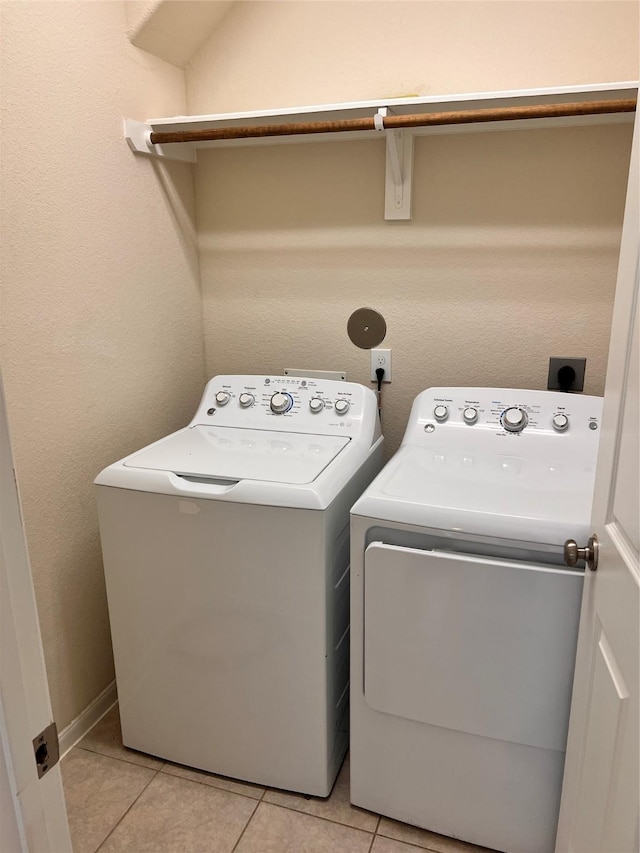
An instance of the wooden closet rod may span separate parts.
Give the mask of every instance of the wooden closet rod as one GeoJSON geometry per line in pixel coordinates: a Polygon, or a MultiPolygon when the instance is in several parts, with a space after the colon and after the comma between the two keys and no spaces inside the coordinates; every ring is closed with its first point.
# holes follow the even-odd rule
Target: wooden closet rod
{"type": "Polygon", "coordinates": [[[528,119],[632,112],[636,110],[636,101],[632,99],[614,100],[477,109],[409,115],[394,115],[382,117],[382,126],[377,128],[373,117],[343,120],[231,127],[186,131],[151,132],[149,140],[153,144],[212,141],[277,136],[360,131],[388,130],[408,128],[528,119]]]}

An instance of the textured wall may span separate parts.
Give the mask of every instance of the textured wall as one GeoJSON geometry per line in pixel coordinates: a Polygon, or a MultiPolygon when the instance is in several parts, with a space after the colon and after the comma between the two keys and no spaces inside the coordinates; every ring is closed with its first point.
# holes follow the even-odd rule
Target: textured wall
{"type": "Polygon", "coordinates": [[[123,2],[2,2],[2,277],[1,354],[11,429],[54,711],[59,728],[70,722],[114,677],[92,479],[103,466],[189,421],[204,381],[201,312],[194,225],[192,174],[188,166],[160,167],[132,155],[123,138],[122,118],[184,112],[183,73],[128,44],[123,2]]]}
{"type": "MultiPolygon", "coordinates": [[[[279,372],[285,367],[347,369],[350,380],[369,382],[369,354],[353,347],[346,334],[347,317],[358,307],[372,306],[384,313],[389,327],[385,345],[393,347],[393,382],[384,388],[384,427],[389,452],[397,448],[414,395],[429,385],[498,385],[546,388],[549,355],[587,356],[586,393],[602,394],[631,138],[630,125],[431,136],[416,139],[412,222],[383,221],[384,142],[370,141],[209,150],[199,152],[196,186],[208,372],[279,372]]],[[[191,63],[187,76],[189,110],[195,113],[346,101],[407,92],[444,93],[624,80],[638,76],[637,3],[558,2],[284,3],[238,3],[191,63]],[[277,44],[277,61],[267,61],[277,44]]]]}
{"type": "Polygon", "coordinates": [[[238,1],[192,60],[188,78],[188,111],[196,114],[366,100],[411,94],[425,95],[487,91],[638,79],[638,3],[634,0],[424,0],[279,0],[238,1]]]}
{"type": "Polygon", "coordinates": [[[630,145],[630,127],[618,126],[428,137],[417,140],[414,167],[414,220],[408,223],[382,221],[384,144],[373,141],[225,150],[199,155],[197,191],[208,372],[281,372],[284,367],[346,369],[351,380],[369,383],[369,354],[353,346],[346,335],[346,321],[354,309],[368,304],[384,314],[389,329],[384,343],[393,349],[393,382],[384,388],[384,430],[390,451],[398,446],[414,395],[432,385],[482,385],[545,388],[549,355],[587,357],[586,393],[602,394],[630,145]]]}

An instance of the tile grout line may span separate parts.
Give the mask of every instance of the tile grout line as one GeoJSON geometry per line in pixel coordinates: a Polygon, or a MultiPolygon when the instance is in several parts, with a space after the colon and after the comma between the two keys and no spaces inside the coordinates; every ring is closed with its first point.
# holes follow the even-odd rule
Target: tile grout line
{"type": "MultiPolygon", "coordinates": [[[[441,847],[439,851],[438,849],[421,845],[411,841],[402,840],[396,837],[383,835],[376,831],[376,836],[391,841],[395,841],[413,848],[417,851],[424,851],[424,853],[444,853],[441,847]]],[[[489,848],[479,848],[481,851],[486,849],[487,853],[500,853],[500,851],[493,851],[489,848]]],[[[463,844],[467,844],[469,842],[462,842],[463,844]]]]}
{"type": "MultiPolygon", "coordinates": [[[[329,818],[323,816],[301,811],[298,809],[292,808],[288,806],[263,800],[262,802],[268,806],[293,812],[296,814],[302,815],[309,818],[319,820],[359,832],[369,835],[375,836],[375,832],[372,830],[367,830],[329,818]]],[[[429,851],[429,853],[433,853],[433,851],[429,851]]]]}
{"type": "Polygon", "coordinates": [[[235,853],[245,833],[253,819],[257,811],[260,804],[261,800],[259,801],[255,801],[255,807],[248,819],[240,834],[231,851],[231,853],[235,853]]]}
{"type": "Polygon", "coordinates": [[[370,834],[376,834],[376,830],[366,829],[328,817],[307,812],[301,810],[290,806],[279,803],[274,803],[269,801],[263,800],[266,805],[274,806],[280,808],[310,817],[320,819],[330,823],[370,834]]]}
{"type": "Polygon", "coordinates": [[[108,839],[115,831],[138,801],[142,795],[147,789],[151,783],[157,776],[160,772],[160,770],[156,770],[146,784],[120,818],[103,839],[93,853],[98,853],[108,839]]]}
{"type": "MultiPolygon", "coordinates": [[[[92,754],[98,755],[135,766],[150,770],[155,770],[159,773],[162,767],[158,768],[150,767],[148,765],[133,761],[125,758],[102,752],[98,750],[89,748],[85,746],[76,745],[73,749],[79,749],[83,751],[86,751],[92,754]]],[[[73,750],[66,754],[70,755],[73,750]]],[[[160,758],[155,760],[160,761],[160,758]]]]}
{"type": "MultiPolygon", "coordinates": [[[[172,778],[181,779],[188,782],[199,784],[211,789],[243,797],[257,803],[262,801],[263,798],[267,792],[266,788],[260,796],[260,797],[250,795],[216,785],[212,785],[198,779],[187,778],[178,774],[173,774],[161,768],[157,771],[172,778]]],[[[189,768],[185,765],[180,765],[185,767],[188,769],[196,770],[196,768],[189,768]]],[[[237,784],[242,784],[239,780],[237,784]]],[[[234,780],[229,780],[233,782],[234,780]]]]}
{"type": "MultiPolygon", "coordinates": [[[[443,852],[430,847],[426,848],[422,846],[414,844],[413,842],[402,841],[401,843],[413,848],[417,851],[424,851],[424,853],[441,853],[443,852]]],[[[390,837],[384,836],[377,836],[379,837],[394,841],[399,841],[399,839],[395,839],[390,837]]]]}

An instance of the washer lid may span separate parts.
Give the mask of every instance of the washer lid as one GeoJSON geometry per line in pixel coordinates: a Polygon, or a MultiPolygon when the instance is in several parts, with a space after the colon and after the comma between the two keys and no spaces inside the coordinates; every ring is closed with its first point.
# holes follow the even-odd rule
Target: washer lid
{"type": "Polygon", "coordinates": [[[313,482],[351,440],[347,437],[292,433],[197,425],[174,434],[129,457],[123,464],[128,467],[166,471],[181,475],[206,479],[243,480],[256,480],[299,485],[313,482]]]}

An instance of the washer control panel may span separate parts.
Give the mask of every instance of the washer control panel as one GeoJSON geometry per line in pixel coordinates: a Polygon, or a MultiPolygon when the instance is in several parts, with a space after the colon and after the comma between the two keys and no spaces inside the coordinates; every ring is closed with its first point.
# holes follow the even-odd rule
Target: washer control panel
{"type": "Polygon", "coordinates": [[[526,440],[527,436],[543,434],[567,441],[571,435],[597,433],[601,424],[602,398],[547,391],[488,388],[440,388],[429,388],[416,397],[405,436],[421,433],[441,437],[444,431],[461,430],[470,432],[487,431],[506,439],[526,440]]]}
{"type": "Polygon", "coordinates": [[[341,381],[283,376],[261,376],[224,375],[214,377],[207,385],[197,413],[192,423],[298,432],[353,434],[365,420],[370,424],[372,417],[377,423],[377,404],[374,392],[359,384],[341,381]]]}

